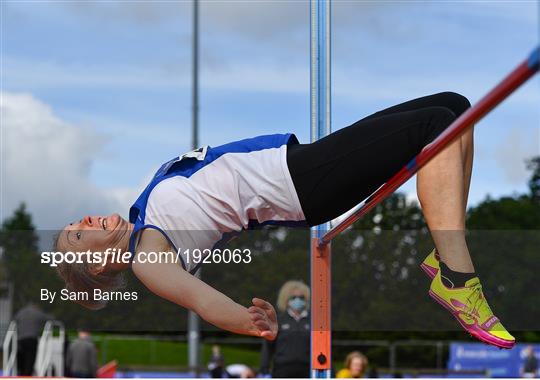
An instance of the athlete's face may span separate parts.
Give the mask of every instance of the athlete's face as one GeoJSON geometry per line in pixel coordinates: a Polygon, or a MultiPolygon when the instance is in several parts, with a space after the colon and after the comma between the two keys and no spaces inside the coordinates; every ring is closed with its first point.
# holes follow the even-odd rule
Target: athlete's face
{"type": "Polygon", "coordinates": [[[65,227],[58,237],[58,241],[57,248],[64,252],[70,251],[74,252],[95,251],[104,251],[108,248],[120,248],[127,251],[127,245],[131,228],[129,223],[117,214],[113,214],[108,216],[86,216],[78,222],[71,223],[65,227]]]}

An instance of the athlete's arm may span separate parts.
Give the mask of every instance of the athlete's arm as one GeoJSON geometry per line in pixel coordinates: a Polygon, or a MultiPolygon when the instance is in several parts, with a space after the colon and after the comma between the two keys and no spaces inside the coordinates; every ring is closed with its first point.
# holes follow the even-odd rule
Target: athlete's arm
{"type": "MultiPolygon", "coordinates": [[[[178,263],[147,263],[139,262],[135,256],[132,267],[135,274],[151,291],[159,296],[193,311],[206,321],[222,329],[241,334],[259,336],[269,340],[275,339],[277,332],[277,320],[275,310],[271,304],[261,299],[253,298],[253,306],[246,308],[210,286],[186,271],[178,263]]],[[[149,229],[143,231],[140,241],[137,247],[137,252],[167,252],[171,250],[167,240],[157,231],[149,229]]]]}

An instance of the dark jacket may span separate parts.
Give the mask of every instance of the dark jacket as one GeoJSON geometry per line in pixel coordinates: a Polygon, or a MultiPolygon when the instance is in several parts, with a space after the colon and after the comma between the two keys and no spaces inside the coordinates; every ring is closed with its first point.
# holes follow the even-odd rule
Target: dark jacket
{"type": "Polygon", "coordinates": [[[76,377],[95,377],[97,372],[97,352],[94,344],[90,338],[78,338],[69,345],[66,357],[66,366],[70,375],[76,377]]]}
{"type": "Polygon", "coordinates": [[[285,365],[306,365],[309,369],[310,357],[310,314],[306,312],[297,320],[292,313],[287,312],[278,314],[278,322],[279,330],[275,341],[264,341],[261,354],[261,373],[266,374],[270,373],[270,368],[273,361],[273,368],[285,365]]]}
{"type": "Polygon", "coordinates": [[[534,355],[529,356],[526,357],[523,372],[526,373],[535,373],[538,369],[538,361],[534,355]]]}
{"type": "Polygon", "coordinates": [[[30,304],[25,306],[17,312],[14,318],[17,324],[17,336],[18,340],[30,338],[38,338],[41,334],[47,320],[51,319],[53,317],[43,312],[40,308],[33,304],[30,304]]]}

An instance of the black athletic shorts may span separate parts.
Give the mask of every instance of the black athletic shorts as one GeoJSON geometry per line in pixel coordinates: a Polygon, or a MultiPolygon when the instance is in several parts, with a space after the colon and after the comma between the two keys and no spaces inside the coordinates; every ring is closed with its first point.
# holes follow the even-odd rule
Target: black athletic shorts
{"type": "Polygon", "coordinates": [[[445,92],[412,100],[380,111],[311,144],[293,144],[288,147],[287,158],[288,166],[307,222],[311,227],[331,220],[347,211],[366,198],[413,158],[470,106],[470,102],[463,96],[452,92],[445,92]]]}

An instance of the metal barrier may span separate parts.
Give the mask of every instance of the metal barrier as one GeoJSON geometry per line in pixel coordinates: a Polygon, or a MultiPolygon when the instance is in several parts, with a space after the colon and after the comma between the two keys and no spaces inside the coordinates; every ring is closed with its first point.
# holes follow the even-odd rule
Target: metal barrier
{"type": "MultiPolygon", "coordinates": [[[[9,282],[5,281],[0,283],[0,340],[4,341],[7,332],[11,321],[13,312],[12,308],[13,304],[13,284],[9,282]]],[[[1,246],[0,248],[0,255],[1,253],[1,246]]]]}
{"type": "Polygon", "coordinates": [[[10,323],[3,342],[3,376],[17,376],[17,326],[15,321],[10,322],[10,323]]]}
{"type": "Polygon", "coordinates": [[[59,321],[47,321],[43,330],[43,332],[38,344],[37,354],[34,369],[35,375],[40,377],[49,376],[63,376],[64,363],[63,356],[65,336],[65,331],[63,323],[59,321]],[[54,329],[58,327],[58,336],[54,336],[54,329]]]}

